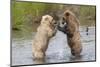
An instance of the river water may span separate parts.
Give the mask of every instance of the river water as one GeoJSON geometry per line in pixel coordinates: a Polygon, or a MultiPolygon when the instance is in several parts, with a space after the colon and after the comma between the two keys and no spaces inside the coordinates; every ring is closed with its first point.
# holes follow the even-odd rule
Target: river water
{"type": "Polygon", "coordinates": [[[44,60],[33,60],[32,55],[32,41],[34,38],[34,36],[36,32],[29,32],[17,31],[13,31],[12,34],[12,46],[11,44],[12,49],[11,58],[12,58],[11,62],[12,60],[12,66],[19,65],[23,65],[38,64],[56,63],[64,62],[68,63],[66,62],[75,62],[79,61],[77,62],[84,61],[93,61],[97,60],[95,58],[95,49],[96,51],[95,46],[96,46],[95,41],[95,27],[89,27],[88,34],[87,36],[86,27],[80,27],[81,38],[83,49],[83,50],[80,57],[76,58],[72,56],[70,52],[70,48],[68,46],[66,38],[67,36],[61,32],[59,31],[57,31],[56,35],[50,40],[48,48],[46,52],[46,56],[44,60]]]}

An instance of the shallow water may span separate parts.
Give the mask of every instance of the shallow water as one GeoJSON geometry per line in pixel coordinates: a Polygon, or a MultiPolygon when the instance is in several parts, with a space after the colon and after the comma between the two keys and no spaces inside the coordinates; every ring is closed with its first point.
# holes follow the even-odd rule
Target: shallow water
{"type": "Polygon", "coordinates": [[[32,39],[34,39],[35,32],[31,32],[33,33],[29,32],[30,33],[23,32],[19,31],[21,32],[13,32],[12,41],[12,65],[23,65],[38,64],[52,63],[67,62],[65,63],[69,62],[82,61],[93,61],[97,60],[95,58],[95,27],[89,27],[88,35],[86,35],[87,31],[86,33],[86,28],[84,27],[80,27],[81,38],[83,49],[83,50],[80,57],[76,58],[72,56],[70,52],[70,48],[68,47],[66,38],[67,36],[61,32],[59,31],[57,31],[56,36],[55,36],[50,40],[48,48],[46,52],[46,56],[44,60],[33,60],[32,55],[32,39]]]}

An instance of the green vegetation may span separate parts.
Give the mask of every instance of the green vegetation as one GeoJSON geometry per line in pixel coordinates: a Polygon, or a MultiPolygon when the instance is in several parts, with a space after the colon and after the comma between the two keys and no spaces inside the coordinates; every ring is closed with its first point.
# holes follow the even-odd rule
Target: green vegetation
{"type": "Polygon", "coordinates": [[[30,25],[31,27],[32,21],[36,15],[37,17],[38,15],[38,13],[42,13],[44,9],[40,9],[42,8],[43,8],[44,4],[43,6],[40,2],[40,4],[36,4],[24,2],[14,2],[16,1],[12,2],[12,28],[15,29],[19,29],[17,30],[24,28],[24,26],[27,27],[27,25],[30,25]],[[37,11],[39,8],[40,10],[41,11],[37,11]],[[41,5],[42,5],[42,6],[41,7],[41,5]]]}
{"type": "MultiPolygon", "coordinates": [[[[29,2],[25,2],[15,1],[13,0],[12,3],[11,7],[12,19],[12,29],[15,30],[31,30],[36,31],[36,29],[39,24],[38,22],[39,22],[42,15],[47,14],[58,15],[62,14],[65,9],[69,9],[74,12],[79,19],[80,20],[80,24],[83,25],[89,26],[93,25],[91,26],[95,25],[95,18],[96,20],[95,15],[95,6],[86,6],[70,5],[55,4],[45,3],[41,3],[29,2]]],[[[55,17],[57,17],[56,15],[55,17]]]]}
{"type": "Polygon", "coordinates": [[[96,11],[95,13],[96,9],[95,11],[96,8],[92,6],[87,6],[89,7],[85,6],[81,6],[80,11],[80,20],[82,25],[91,26],[95,25],[96,24],[95,20],[96,22],[96,11]]]}

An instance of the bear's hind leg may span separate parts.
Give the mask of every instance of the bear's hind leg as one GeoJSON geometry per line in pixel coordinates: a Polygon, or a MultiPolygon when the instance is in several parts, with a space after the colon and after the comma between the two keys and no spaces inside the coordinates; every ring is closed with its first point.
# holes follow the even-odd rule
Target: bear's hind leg
{"type": "Polygon", "coordinates": [[[78,48],[71,48],[71,53],[72,55],[77,57],[78,55],[79,57],[82,50],[82,48],[80,47],[78,48]]]}
{"type": "Polygon", "coordinates": [[[71,54],[74,56],[80,56],[80,54],[82,51],[82,45],[80,44],[74,44],[70,45],[69,43],[69,46],[71,50],[71,54]]]}
{"type": "Polygon", "coordinates": [[[34,59],[44,59],[45,55],[45,53],[41,51],[35,51],[33,54],[34,59]]]}

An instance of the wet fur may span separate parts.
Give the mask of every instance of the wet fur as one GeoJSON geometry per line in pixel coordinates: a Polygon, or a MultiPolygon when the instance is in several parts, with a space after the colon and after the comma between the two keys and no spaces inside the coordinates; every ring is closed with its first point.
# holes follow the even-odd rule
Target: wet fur
{"type": "Polygon", "coordinates": [[[36,59],[43,59],[45,57],[45,53],[48,47],[48,45],[50,38],[54,36],[56,33],[56,24],[54,23],[56,23],[52,16],[48,15],[46,15],[42,16],[42,18],[41,23],[37,30],[37,32],[35,36],[33,41],[32,48],[33,55],[35,58],[36,59]]]}
{"type": "Polygon", "coordinates": [[[63,21],[65,21],[66,25],[65,25],[64,27],[61,27],[59,26],[59,30],[63,32],[67,35],[67,41],[68,41],[68,44],[71,50],[71,52],[73,56],[79,56],[82,50],[81,40],[80,40],[80,32],[79,32],[79,20],[76,18],[76,16],[74,15],[74,13],[71,12],[72,11],[67,10],[64,13],[62,18],[63,18],[62,22],[59,22],[62,23],[63,21]],[[61,30],[61,29],[64,29],[64,30],[61,30]],[[65,27],[65,26],[67,26],[65,27]],[[65,32],[65,31],[67,31],[65,32]],[[61,29],[60,29],[61,28],[61,29]]]}

